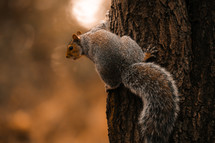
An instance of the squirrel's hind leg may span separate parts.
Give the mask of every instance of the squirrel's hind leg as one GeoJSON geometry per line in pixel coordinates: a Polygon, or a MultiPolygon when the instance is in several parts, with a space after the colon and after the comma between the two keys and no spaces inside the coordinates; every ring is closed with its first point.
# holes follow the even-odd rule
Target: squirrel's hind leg
{"type": "Polygon", "coordinates": [[[144,51],[144,55],[143,62],[147,62],[148,60],[152,58],[156,58],[156,55],[158,52],[157,48],[153,46],[149,45],[144,51]]]}

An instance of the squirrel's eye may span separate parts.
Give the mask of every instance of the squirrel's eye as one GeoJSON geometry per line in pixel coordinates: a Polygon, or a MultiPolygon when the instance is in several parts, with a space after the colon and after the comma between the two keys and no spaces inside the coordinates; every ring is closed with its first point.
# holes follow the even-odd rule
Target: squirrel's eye
{"type": "Polygon", "coordinates": [[[73,47],[71,46],[70,45],[69,50],[73,50],[73,47]]]}

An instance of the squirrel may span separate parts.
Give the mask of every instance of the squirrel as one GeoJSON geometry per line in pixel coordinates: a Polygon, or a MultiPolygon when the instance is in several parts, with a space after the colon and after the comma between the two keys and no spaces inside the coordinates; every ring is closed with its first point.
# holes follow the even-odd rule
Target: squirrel
{"type": "Polygon", "coordinates": [[[107,90],[116,89],[121,83],[133,93],[141,98],[143,102],[143,109],[140,114],[139,118],[139,122],[145,143],[166,143],[173,129],[179,110],[179,103],[178,90],[171,74],[159,65],[152,63],[146,61],[151,57],[153,57],[155,49],[151,48],[144,53],[138,44],[128,36],[124,36],[120,37],[109,31],[109,19],[108,18],[84,34],[78,32],[72,36],[73,40],[68,44],[66,58],[71,58],[75,60],[84,55],[90,59],[95,65],[97,71],[101,78],[106,83],[107,90]]]}

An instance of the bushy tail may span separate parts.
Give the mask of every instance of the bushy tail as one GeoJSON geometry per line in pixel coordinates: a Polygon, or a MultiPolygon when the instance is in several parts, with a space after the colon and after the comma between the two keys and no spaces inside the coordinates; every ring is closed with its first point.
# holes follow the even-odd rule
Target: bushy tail
{"type": "Polygon", "coordinates": [[[148,143],[164,143],[168,142],[169,135],[170,135],[173,129],[174,124],[176,120],[179,109],[178,102],[179,102],[178,95],[178,91],[173,79],[171,75],[164,69],[159,66],[152,63],[136,63],[127,68],[122,76],[122,81],[125,87],[129,88],[133,93],[141,97],[143,101],[144,106],[142,111],[139,117],[139,123],[141,127],[145,142],[148,143]]]}

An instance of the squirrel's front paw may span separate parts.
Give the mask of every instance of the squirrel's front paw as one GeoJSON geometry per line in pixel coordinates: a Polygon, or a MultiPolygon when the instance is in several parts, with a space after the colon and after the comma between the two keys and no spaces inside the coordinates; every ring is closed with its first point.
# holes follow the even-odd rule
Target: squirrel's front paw
{"type": "Polygon", "coordinates": [[[109,85],[105,85],[105,88],[106,92],[110,92],[112,90],[116,89],[118,87],[110,87],[109,85]]]}

